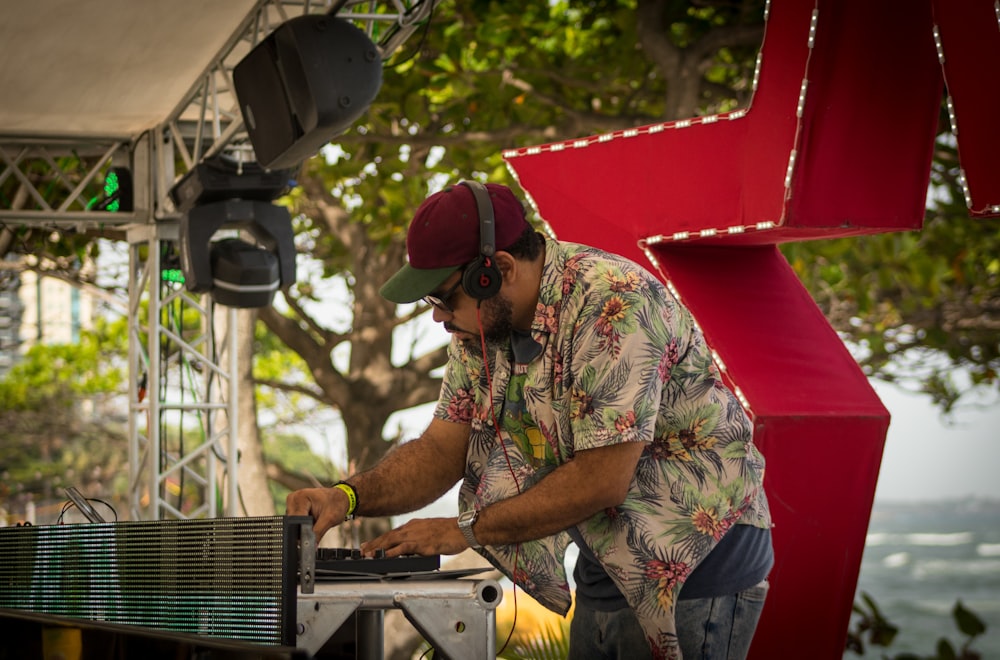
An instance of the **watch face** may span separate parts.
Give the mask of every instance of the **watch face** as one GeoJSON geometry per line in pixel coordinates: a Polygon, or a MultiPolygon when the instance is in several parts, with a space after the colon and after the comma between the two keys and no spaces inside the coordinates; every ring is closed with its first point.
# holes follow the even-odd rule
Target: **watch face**
{"type": "Polygon", "coordinates": [[[478,512],[475,510],[471,510],[462,513],[458,518],[458,523],[461,525],[470,525],[474,523],[477,517],[478,512]]]}

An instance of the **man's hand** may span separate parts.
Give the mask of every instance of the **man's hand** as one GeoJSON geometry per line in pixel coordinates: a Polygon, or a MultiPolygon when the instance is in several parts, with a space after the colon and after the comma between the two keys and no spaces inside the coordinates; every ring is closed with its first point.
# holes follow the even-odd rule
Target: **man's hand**
{"type": "Polygon", "coordinates": [[[311,516],[314,521],[314,529],[317,545],[327,531],[344,521],[350,504],[347,495],[338,488],[308,488],[292,492],[286,498],[286,515],[295,516],[311,516]]]}
{"type": "Polygon", "coordinates": [[[387,557],[412,554],[423,555],[443,554],[448,555],[458,554],[469,547],[457,524],[457,517],[449,518],[432,518],[411,520],[399,527],[361,545],[362,553],[366,556],[372,556],[380,548],[384,549],[387,557]]]}

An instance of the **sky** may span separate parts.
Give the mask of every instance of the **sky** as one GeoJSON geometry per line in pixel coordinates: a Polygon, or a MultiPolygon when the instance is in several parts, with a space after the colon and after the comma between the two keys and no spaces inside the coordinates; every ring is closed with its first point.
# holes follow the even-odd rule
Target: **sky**
{"type": "Polygon", "coordinates": [[[880,381],[870,381],[891,415],[876,493],[876,501],[912,501],[947,499],[971,496],[1000,498],[1000,404],[995,402],[983,409],[964,408],[954,415],[954,420],[946,423],[938,409],[932,406],[928,398],[902,392],[894,386],[880,381]]]}

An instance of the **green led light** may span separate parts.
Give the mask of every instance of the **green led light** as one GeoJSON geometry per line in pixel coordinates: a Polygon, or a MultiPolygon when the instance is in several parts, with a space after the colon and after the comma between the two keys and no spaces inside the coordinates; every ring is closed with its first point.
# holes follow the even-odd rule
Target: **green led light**
{"type": "Polygon", "coordinates": [[[120,189],[120,182],[117,174],[114,170],[110,170],[105,179],[104,190],[106,198],[113,199],[104,210],[111,212],[117,212],[120,207],[120,202],[116,195],[120,189]]]}
{"type": "Polygon", "coordinates": [[[161,273],[161,277],[163,281],[178,283],[184,283],[185,279],[184,280],[183,272],[179,269],[164,269],[161,273]]]}

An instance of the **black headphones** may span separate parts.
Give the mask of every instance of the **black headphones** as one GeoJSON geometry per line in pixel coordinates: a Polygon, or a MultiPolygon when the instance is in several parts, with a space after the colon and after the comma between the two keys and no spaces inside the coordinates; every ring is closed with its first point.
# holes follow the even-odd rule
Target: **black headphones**
{"type": "Polygon", "coordinates": [[[476,181],[461,181],[458,185],[464,185],[472,191],[476,203],[479,223],[480,245],[480,255],[465,268],[462,278],[462,286],[467,295],[478,301],[484,300],[495,296],[501,288],[502,276],[494,261],[494,255],[496,251],[494,209],[486,186],[476,181]]]}

